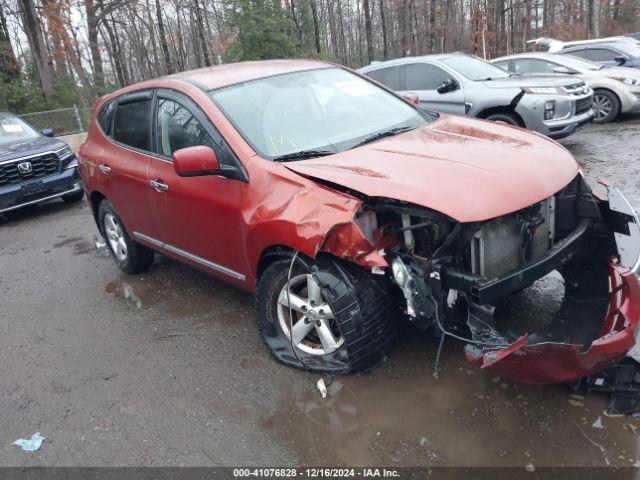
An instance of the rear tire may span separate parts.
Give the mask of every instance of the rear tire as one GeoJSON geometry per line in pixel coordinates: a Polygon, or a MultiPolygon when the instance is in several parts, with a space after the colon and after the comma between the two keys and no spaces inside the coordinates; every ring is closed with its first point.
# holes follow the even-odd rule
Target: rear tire
{"type": "Polygon", "coordinates": [[[396,327],[395,313],[386,290],[378,284],[371,274],[354,265],[329,257],[318,257],[315,261],[299,255],[291,275],[290,299],[285,295],[291,257],[276,261],[266,268],[257,285],[256,302],[257,321],[261,337],[275,358],[283,364],[298,368],[306,368],[316,372],[344,373],[368,370],[380,361],[395,335],[396,327]],[[293,320],[288,317],[289,307],[283,304],[290,300],[292,305],[301,299],[308,300],[307,307],[292,311],[293,320]],[[325,349],[323,327],[332,333],[329,349],[325,349]],[[316,296],[310,293],[313,289],[308,282],[314,283],[320,288],[316,296]],[[292,320],[294,335],[293,349],[289,332],[292,320]],[[321,295],[321,299],[315,303],[310,300],[321,295]],[[312,315],[314,307],[316,314],[312,315]]]}
{"type": "Polygon", "coordinates": [[[111,203],[107,200],[103,199],[99,206],[98,215],[100,229],[105,239],[115,263],[119,266],[122,271],[129,274],[136,274],[148,270],[151,266],[154,260],[154,252],[140,244],[132,240],[126,231],[122,222],[111,203]]]}
{"type": "Polygon", "coordinates": [[[608,90],[600,89],[596,89],[594,92],[593,102],[594,118],[594,123],[608,123],[614,120],[619,114],[621,106],[620,101],[616,94],[608,90]]]}
{"type": "Polygon", "coordinates": [[[495,113],[488,116],[484,119],[491,121],[499,122],[503,122],[509,125],[518,126],[522,126],[518,118],[513,114],[506,112],[498,112],[500,113],[495,113]]]}
{"type": "Polygon", "coordinates": [[[70,204],[80,202],[84,197],[84,192],[82,189],[78,191],[67,195],[63,195],[62,199],[65,203],[70,204]]]}

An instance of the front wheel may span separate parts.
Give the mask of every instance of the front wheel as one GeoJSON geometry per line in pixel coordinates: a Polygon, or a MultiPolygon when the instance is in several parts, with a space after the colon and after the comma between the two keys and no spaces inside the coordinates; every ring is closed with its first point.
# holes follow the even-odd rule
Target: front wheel
{"type": "Polygon", "coordinates": [[[331,258],[319,258],[314,261],[306,258],[298,257],[288,282],[291,258],[275,261],[264,272],[259,281],[256,296],[257,321],[262,338],[277,360],[287,365],[319,372],[343,373],[368,370],[381,360],[395,333],[395,314],[386,291],[369,273],[354,265],[331,258]]]}
{"type": "Polygon", "coordinates": [[[617,96],[613,92],[606,90],[595,90],[593,98],[594,123],[607,123],[613,121],[618,115],[620,111],[620,101],[617,96]]]}
{"type": "Polygon", "coordinates": [[[505,123],[509,125],[517,126],[521,126],[519,121],[517,117],[511,113],[505,112],[501,112],[499,113],[495,113],[488,116],[485,119],[490,121],[501,122],[505,123]]]}
{"type": "Polygon", "coordinates": [[[111,203],[105,199],[99,204],[98,216],[100,228],[115,262],[125,273],[134,274],[146,271],[152,265],[154,258],[154,252],[140,244],[132,240],[126,231],[122,222],[111,203]]]}

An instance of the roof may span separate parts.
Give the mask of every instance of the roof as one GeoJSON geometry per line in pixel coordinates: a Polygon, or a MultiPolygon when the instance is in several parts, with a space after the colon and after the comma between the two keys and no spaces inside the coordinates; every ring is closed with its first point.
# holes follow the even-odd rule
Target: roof
{"type": "Polygon", "coordinates": [[[312,60],[268,60],[264,61],[252,61],[218,65],[174,74],[163,78],[170,79],[180,79],[195,83],[209,90],[224,87],[229,85],[292,72],[331,67],[330,63],[312,60]]]}
{"type": "Polygon", "coordinates": [[[504,56],[489,60],[492,62],[505,60],[509,59],[520,58],[529,58],[533,57],[538,58],[545,58],[559,60],[563,56],[555,53],[543,52],[526,52],[510,55],[504,56]]]}
{"type": "Polygon", "coordinates": [[[438,61],[455,56],[462,55],[467,56],[467,54],[460,52],[451,52],[453,53],[435,54],[425,55],[421,56],[405,57],[395,59],[386,61],[375,62],[358,70],[359,71],[364,72],[378,68],[396,65],[401,65],[423,61],[438,61]]]}

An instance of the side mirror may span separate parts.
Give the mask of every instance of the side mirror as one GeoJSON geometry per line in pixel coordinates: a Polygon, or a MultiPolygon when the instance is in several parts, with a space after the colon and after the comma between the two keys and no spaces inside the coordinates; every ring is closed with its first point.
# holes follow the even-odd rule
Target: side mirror
{"type": "Polygon", "coordinates": [[[457,90],[458,88],[458,83],[454,80],[450,78],[448,79],[447,79],[437,88],[437,92],[441,94],[457,90]]]}
{"type": "Polygon", "coordinates": [[[622,65],[626,63],[627,59],[627,57],[621,55],[619,56],[614,57],[614,61],[619,65],[622,65]]]}
{"type": "Polygon", "coordinates": [[[553,69],[552,72],[558,74],[574,74],[575,72],[564,66],[558,66],[553,69]]]}
{"type": "Polygon", "coordinates": [[[220,174],[220,166],[216,154],[211,147],[203,146],[194,146],[175,151],[172,156],[173,164],[175,172],[178,176],[185,177],[211,175],[216,175],[220,174]]]}
{"type": "Polygon", "coordinates": [[[420,106],[420,102],[419,97],[415,92],[409,92],[405,94],[404,93],[403,98],[411,103],[416,106],[420,106]]]}
{"type": "Polygon", "coordinates": [[[41,130],[41,134],[46,137],[54,137],[54,130],[50,128],[46,128],[46,129],[41,130]]]}

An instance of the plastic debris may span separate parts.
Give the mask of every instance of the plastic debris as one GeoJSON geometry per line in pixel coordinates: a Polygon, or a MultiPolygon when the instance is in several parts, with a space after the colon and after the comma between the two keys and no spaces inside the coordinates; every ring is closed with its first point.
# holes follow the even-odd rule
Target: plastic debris
{"type": "Polygon", "coordinates": [[[99,256],[107,256],[111,253],[110,252],[105,240],[101,237],[99,237],[95,234],[93,234],[93,242],[99,256]]]}
{"type": "Polygon", "coordinates": [[[624,430],[628,430],[629,431],[633,434],[636,434],[638,430],[638,427],[630,423],[624,423],[622,426],[624,430]]]}
{"type": "Polygon", "coordinates": [[[525,466],[525,470],[528,472],[533,472],[535,471],[535,467],[532,462],[530,462],[525,466]]]}
{"type": "Polygon", "coordinates": [[[327,394],[327,389],[324,380],[324,378],[320,378],[317,382],[317,387],[321,394],[322,398],[326,398],[327,394]]]}
{"type": "Polygon", "coordinates": [[[600,415],[592,425],[592,428],[601,429],[605,428],[604,427],[603,425],[601,416],[600,415]]]}
{"type": "Polygon", "coordinates": [[[568,401],[571,405],[576,407],[583,406],[584,406],[584,403],[580,401],[572,399],[569,399],[568,401]]]}
{"type": "Polygon", "coordinates": [[[13,442],[13,444],[22,448],[22,450],[29,452],[35,452],[40,449],[41,446],[46,437],[42,436],[39,432],[35,432],[30,439],[19,439],[13,442]]]}

